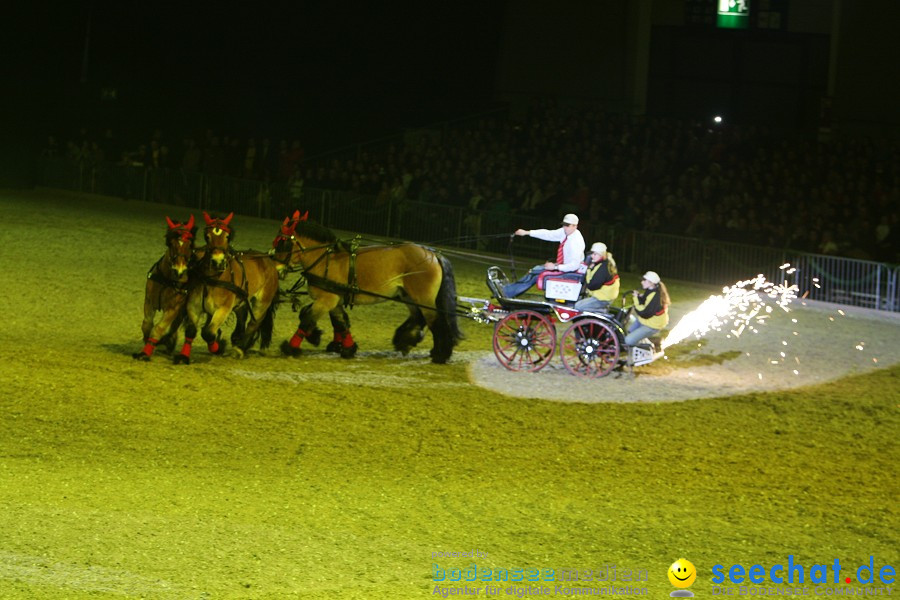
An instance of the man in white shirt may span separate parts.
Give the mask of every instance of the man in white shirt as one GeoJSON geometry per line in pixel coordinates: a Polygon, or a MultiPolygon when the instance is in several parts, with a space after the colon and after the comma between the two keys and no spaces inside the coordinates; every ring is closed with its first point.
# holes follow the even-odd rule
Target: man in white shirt
{"type": "Polygon", "coordinates": [[[507,285],[503,290],[504,297],[512,298],[520,295],[527,291],[537,280],[540,273],[546,270],[558,271],[566,273],[578,273],[585,255],[585,243],[582,235],[578,228],[579,218],[573,214],[566,214],[563,219],[561,228],[554,230],[540,229],[532,230],[516,229],[515,236],[528,236],[547,241],[559,242],[556,259],[534,267],[518,281],[507,285]]]}

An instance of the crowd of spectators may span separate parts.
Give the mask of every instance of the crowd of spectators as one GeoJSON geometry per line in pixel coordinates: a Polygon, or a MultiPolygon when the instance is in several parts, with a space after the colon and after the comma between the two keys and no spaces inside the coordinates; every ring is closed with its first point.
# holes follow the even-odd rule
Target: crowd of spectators
{"type": "Polygon", "coordinates": [[[110,128],[97,137],[91,137],[87,129],[81,129],[75,139],[69,139],[63,148],[55,136],[49,136],[43,152],[44,157],[65,157],[89,166],[112,162],[136,167],[181,169],[188,172],[202,172],[209,175],[268,181],[287,181],[300,175],[305,153],[299,141],[282,139],[276,146],[269,138],[242,138],[226,135],[221,136],[209,129],[203,136],[186,135],[176,145],[165,138],[161,129],[154,130],[148,139],[132,147],[122,145],[110,128]]]}
{"type": "Polygon", "coordinates": [[[552,220],[573,211],[589,222],[620,225],[631,229],[885,261],[900,262],[900,145],[881,140],[842,138],[823,141],[777,134],[767,128],[708,124],[661,118],[623,116],[595,110],[568,110],[546,103],[537,105],[520,118],[494,117],[474,120],[463,126],[411,132],[394,144],[358,152],[351,157],[305,160],[300,142],[241,139],[207,132],[200,140],[186,136],[175,153],[158,132],[132,152],[117,148],[111,131],[91,142],[85,135],[54,152],[83,160],[105,160],[111,157],[151,167],[169,167],[325,189],[352,191],[372,197],[375,205],[416,201],[462,207],[471,213],[470,230],[479,231],[483,215],[533,215],[552,220]]]}

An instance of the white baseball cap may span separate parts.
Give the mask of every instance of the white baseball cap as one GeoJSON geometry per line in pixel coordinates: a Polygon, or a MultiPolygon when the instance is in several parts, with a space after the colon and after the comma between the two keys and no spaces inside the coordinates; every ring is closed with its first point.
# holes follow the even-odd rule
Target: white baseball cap
{"type": "Polygon", "coordinates": [[[607,250],[606,244],[602,242],[595,242],[591,247],[590,251],[593,253],[606,254],[607,250]]]}
{"type": "Polygon", "coordinates": [[[656,272],[652,271],[648,271],[643,275],[643,279],[647,280],[656,285],[658,285],[661,281],[660,277],[656,272]]]}
{"type": "Polygon", "coordinates": [[[574,214],[569,213],[564,216],[562,220],[563,224],[577,225],[579,222],[579,218],[574,214]]]}

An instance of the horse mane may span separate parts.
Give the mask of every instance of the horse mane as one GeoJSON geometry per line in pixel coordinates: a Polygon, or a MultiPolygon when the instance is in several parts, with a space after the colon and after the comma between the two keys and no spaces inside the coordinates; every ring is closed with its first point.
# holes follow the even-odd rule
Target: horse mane
{"type": "Polygon", "coordinates": [[[297,235],[308,238],[322,244],[334,244],[334,249],[338,251],[350,253],[354,252],[354,247],[349,240],[340,239],[331,229],[317,222],[308,220],[298,222],[295,231],[297,235]]]}
{"type": "Polygon", "coordinates": [[[309,238],[317,242],[324,243],[336,242],[339,240],[332,230],[314,221],[302,221],[297,224],[295,231],[300,236],[309,238]]]}

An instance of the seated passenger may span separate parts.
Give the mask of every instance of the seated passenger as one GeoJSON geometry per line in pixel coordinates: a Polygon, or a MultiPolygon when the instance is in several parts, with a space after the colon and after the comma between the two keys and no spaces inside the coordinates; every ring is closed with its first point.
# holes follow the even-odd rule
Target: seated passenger
{"type": "Polygon", "coordinates": [[[534,267],[518,281],[505,286],[503,290],[504,297],[513,298],[525,293],[537,280],[540,273],[546,270],[559,271],[569,273],[577,273],[583,260],[585,245],[583,237],[578,230],[579,218],[573,214],[566,214],[563,219],[562,226],[558,229],[552,230],[540,229],[532,230],[516,229],[515,236],[528,236],[547,241],[558,241],[556,261],[549,261],[534,267]]]}
{"type": "Polygon", "coordinates": [[[601,242],[592,244],[584,287],[589,295],[575,303],[575,308],[582,311],[597,312],[607,312],[609,304],[618,298],[620,287],[620,282],[615,261],[611,253],[607,251],[607,246],[601,242]]]}
{"type": "Polygon", "coordinates": [[[670,300],[666,287],[656,272],[649,271],[644,274],[641,284],[644,292],[639,294],[637,290],[632,291],[635,313],[637,318],[632,324],[624,340],[625,346],[633,346],[645,338],[655,335],[668,324],[668,308],[670,300]]]}

